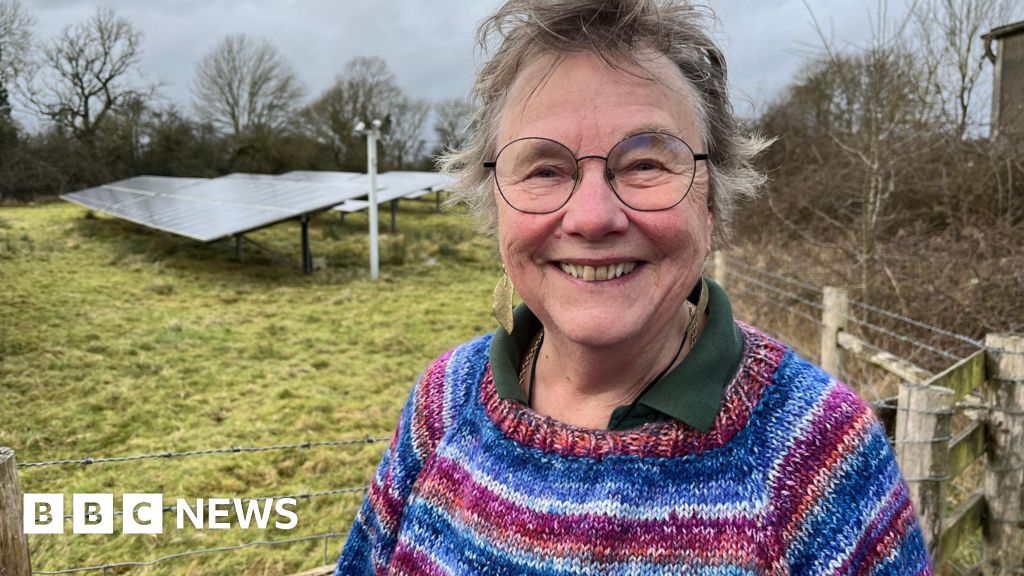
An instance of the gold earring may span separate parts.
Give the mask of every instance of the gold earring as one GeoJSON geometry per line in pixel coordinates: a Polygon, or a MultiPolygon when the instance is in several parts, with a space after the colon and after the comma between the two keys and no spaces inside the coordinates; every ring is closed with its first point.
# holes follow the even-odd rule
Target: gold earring
{"type": "Polygon", "coordinates": [[[511,279],[503,267],[502,273],[494,289],[492,297],[492,311],[496,320],[507,333],[511,334],[513,330],[513,299],[514,289],[511,279]]]}

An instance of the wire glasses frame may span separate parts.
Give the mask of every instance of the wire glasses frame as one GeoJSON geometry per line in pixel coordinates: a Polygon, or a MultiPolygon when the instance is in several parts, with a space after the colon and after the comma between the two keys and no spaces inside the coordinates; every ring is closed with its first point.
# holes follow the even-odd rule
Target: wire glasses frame
{"type": "Polygon", "coordinates": [[[670,209],[684,200],[692,187],[696,171],[696,161],[708,161],[708,154],[694,152],[686,142],[670,133],[645,132],[632,135],[616,143],[606,156],[592,155],[578,157],[565,145],[555,140],[539,137],[526,137],[509,142],[499,151],[494,160],[483,162],[483,167],[494,171],[495,184],[504,201],[516,211],[533,214],[547,214],[559,210],[569,201],[582,178],[578,163],[587,159],[599,159],[605,162],[603,174],[614,194],[625,206],[638,211],[660,211],[670,209]]]}

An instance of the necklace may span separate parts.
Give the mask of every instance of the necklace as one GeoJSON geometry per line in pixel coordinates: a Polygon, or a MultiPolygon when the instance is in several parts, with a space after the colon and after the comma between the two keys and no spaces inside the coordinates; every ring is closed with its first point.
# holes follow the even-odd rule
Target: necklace
{"type": "Polygon", "coordinates": [[[535,375],[538,353],[544,338],[544,331],[542,327],[533,339],[527,353],[524,357],[521,366],[519,374],[519,380],[521,385],[527,387],[527,392],[528,396],[527,403],[527,407],[532,407],[533,391],[533,382],[535,375]],[[529,380],[527,380],[527,372],[528,368],[530,372],[529,380]]]}
{"type": "MultiPolygon", "coordinates": [[[[700,294],[697,305],[692,314],[679,346],[671,360],[641,391],[630,404],[627,409],[609,429],[613,430],[618,429],[639,403],[640,399],[666,375],[679,357],[688,341],[690,342],[689,350],[693,349],[700,317],[706,312],[708,298],[707,285],[702,277],[700,283],[700,294]]],[[[527,407],[532,408],[533,402],[533,395],[539,350],[543,342],[544,336],[543,327],[534,338],[528,351],[522,362],[519,376],[520,384],[527,386],[527,407]],[[528,381],[525,377],[528,367],[530,372],[528,381]]]]}

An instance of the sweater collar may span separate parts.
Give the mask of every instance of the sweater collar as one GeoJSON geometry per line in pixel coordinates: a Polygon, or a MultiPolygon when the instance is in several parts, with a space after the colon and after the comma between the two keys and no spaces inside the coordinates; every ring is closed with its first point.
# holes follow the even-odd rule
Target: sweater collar
{"type": "MultiPolygon", "coordinates": [[[[700,336],[683,361],[641,397],[637,407],[629,417],[619,425],[617,429],[627,429],[668,417],[681,421],[702,432],[708,432],[721,407],[722,391],[735,374],[741,360],[743,349],[743,336],[733,317],[731,305],[723,289],[708,278],[708,320],[700,336]]],[[[498,328],[491,342],[489,354],[495,389],[500,397],[526,404],[527,398],[518,380],[518,367],[531,339],[543,326],[525,304],[520,304],[514,311],[515,330],[511,336],[502,328],[498,328]]],[[[609,423],[615,422],[629,406],[620,406],[613,411],[609,423]]]]}

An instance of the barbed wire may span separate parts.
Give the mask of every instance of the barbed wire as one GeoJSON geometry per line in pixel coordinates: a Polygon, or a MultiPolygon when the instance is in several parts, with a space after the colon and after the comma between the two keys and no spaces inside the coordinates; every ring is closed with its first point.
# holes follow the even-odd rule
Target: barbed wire
{"type": "Polygon", "coordinates": [[[233,447],[175,452],[167,452],[120,457],[107,457],[99,458],[87,457],[83,458],[21,463],[17,464],[17,468],[26,468],[59,465],[70,465],[74,464],[87,465],[91,464],[134,461],[150,459],[158,459],[175,458],[219,454],[262,452],[289,449],[305,449],[328,446],[344,446],[391,441],[386,437],[368,437],[359,439],[307,442],[292,444],[250,447],[237,446],[233,447]]]}
{"type": "Polygon", "coordinates": [[[884,408],[890,410],[914,413],[918,413],[934,415],[953,415],[958,412],[955,410],[922,410],[903,406],[899,406],[898,402],[894,404],[883,398],[881,399],[871,401],[868,403],[880,408],[884,408]]]}
{"type": "Polygon", "coordinates": [[[796,279],[771,272],[759,267],[754,266],[744,261],[734,257],[729,257],[727,262],[737,264],[747,270],[755,272],[810,291],[820,294],[823,292],[822,288],[800,281],[796,279]]]}
{"type": "Polygon", "coordinates": [[[955,437],[951,435],[947,435],[929,439],[913,440],[893,440],[892,444],[914,444],[919,445],[924,444],[947,443],[955,437]]]}
{"type": "Polygon", "coordinates": [[[1020,416],[1024,415],[1024,411],[996,406],[981,405],[966,403],[961,401],[954,404],[955,407],[965,410],[993,412],[1003,413],[1015,416],[1020,416]]]}
{"type": "MultiPolygon", "coordinates": [[[[288,498],[292,498],[297,500],[310,499],[323,496],[353,493],[366,493],[369,488],[368,484],[365,486],[335,489],[316,492],[273,496],[267,496],[244,498],[239,499],[239,502],[246,503],[264,500],[278,500],[288,498]]],[[[173,512],[177,510],[177,506],[173,505],[168,505],[161,508],[163,513],[173,512]]],[[[73,519],[74,514],[66,514],[62,517],[66,520],[73,519]]],[[[121,509],[110,516],[121,516],[125,513],[121,509]]]]}
{"type": "MultiPolygon", "coordinates": [[[[926,323],[861,301],[849,300],[852,304],[866,310],[927,330],[940,335],[955,339],[980,349],[985,347],[984,341],[980,340],[926,323]]],[[[900,334],[859,318],[848,316],[850,320],[861,325],[950,359],[959,360],[964,359],[948,351],[935,347],[916,339],[900,334]]],[[[738,258],[729,256],[728,262],[737,264],[746,270],[784,282],[818,294],[822,293],[822,288],[754,266],[738,258]]],[[[802,297],[794,293],[726,268],[726,274],[762,287],[818,309],[824,309],[822,305],[802,297]]],[[[1024,356],[1024,351],[1012,350],[1001,348],[985,348],[989,352],[996,355],[1024,356]]],[[[1024,378],[1010,378],[1003,381],[1017,382],[1024,381],[1024,378]]],[[[810,319],[807,315],[796,312],[805,318],[810,319]]],[[[746,294],[754,294],[750,290],[746,294]]]]}
{"type": "Polygon", "coordinates": [[[850,303],[867,310],[931,331],[938,334],[956,339],[972,345],[978,348],[984,347],[984,343],[978,340],[916,320],[903,315],[880,308],[873,305],[855,300],[849,300],[850,303]]]}
{"type": "Polygon", "coordinates": [[[752,283],[765,289],[782,295],[820,310],[825,309],[822,304],[812,301],[794,293],[748,276],[744,275],[732,270],[727,270],[727,274],[731,275],[743,281],[752,283]]]}
{"type": "Polygon", "coordinates": [[[908,483],[929,482],[940,482],[952,480],[952,477],[948,475],[942,476],[932,476],[909,478],[904,478],[904,481],[908,483]]]}
{"type": "Polygon", "coordinates": [[[859,318],[847,314],[846,318],[856,324],[891,337],[934,353],[955,361],[962,360],[962,357],[958,356],[947,351],[935,347],[916,339],[901,334],[859,318]]]}
{"type": "Polygon", "coordinates": [[[93,566],[80,567],[51,571],[33,571],[32,574],[47,575],[54,575],[103,570],[126,567],[147,567],[169,560],[196,555],[234,551],[255,546],[273,546],[298,542],[325,539],[341,536],[347,536],[348,532],[329,532],[320,534],[304,536],[280,540],[262,541],[253,541],[236,545],[205,549],[191,550],[173,554],[146,561],[137,561],[109,563],[93,566]]]}
{"type": "Polygon", "coordinates": [[[755,297],[767,303],[797,315],[804,319],[817,325],[822,327],[823,323],[819,318],[816,318],[798,309],[767,297],[750,290],[736,286],[734,286],[729,289],[746,295],[755,297]]]}

